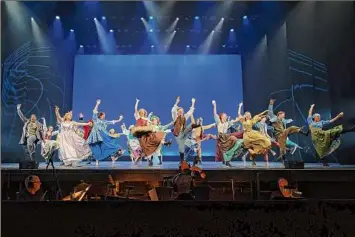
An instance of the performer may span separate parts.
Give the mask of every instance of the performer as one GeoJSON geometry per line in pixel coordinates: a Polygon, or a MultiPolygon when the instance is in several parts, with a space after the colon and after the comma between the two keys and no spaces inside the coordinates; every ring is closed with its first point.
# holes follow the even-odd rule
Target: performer
{"type": "Polygon", "coordinates": [[[23,122],[24,124],[21,139],[19,143],[19,144],[23,146],[25,151],[25,159],[28,159],[35,162],[35,158],[36,146],[38,142],[43,140],[43,131],[42,124],[37,121],[37,118],[35,114],[31,114],[30,119],[26,118],[22,112],[21,109],[21,104],[17,104],[17,112],[20,118],[23,122]]]}
{"type": "Polygon", "coordinates": [[[47,163],[47,168],[51,163],[52,167],[54,167],[53,158],[52,160],[55,151],[59,149],[59,144],[56,140],[52,140],[52,137],[58,135],[59,131],[53,131],[53,127],[51,126],[47,127],[45,118],[42,118],[43,124],[44,138],[42,142],[42,145],[41,154],[46,161],[47,163]]]}
{"type": "Polygon", "coordinates": [[[323,130],[323,126],[334,122],[343,117],[344,113],[342,112],[335,117],[329,120],[321,120],[321,117],[319,113],[313,114],[314,104],[312,104],[309,110],[307,121],[311,132],[312,140],[314,146],[318,156],[323,162],[323,166],[329,167],[328,161],[326,157],[338,148],[340,144],[340,135],[349,132],[355,132],[355,126],[353,125],[345,129],[343,125],[339,125],[327,130],[323,130]]]}
{"type": "MultiPolygon", "coordinates": [[[[91,132],[93,125],[93,121],[94,120],[90,119],[86,122],[90,124],[87,125],[82,127],[84,128],[81,130],[82,136],[86,141],[89,136],[91,132]]],[[[84,121],[84,116],[81,112],[79,115],[79,121],[82,122],[84,121]]]]}
{"type": "MultiPolygon", "coordinates": [[[[238,139],[237,137],[241,137],[242,133],[232,134],[227,134],[228,129],[234,124],[240,121],[240,118],[237,117],[235,120],[227,121],[227,116],[225,113],[217,114],[217,107],[216,102],[214,99],[212,102],[213,108],[213,112],[218,132],[218,135],[216,151],[216,158],[219,159],[218,157],[222,155],[223,158],[221,159],[226,166],[232,167],[230,162],[233,157],[237,154],[238,150],[242,147],[243,141],[242,139],[238,139]]],[[[239,111],[241,107],[239,104],[239,111]]]]}
{"type": "Polygon", "coordinates": [[[180,162],[184,161],[185,160],[184,155],[185,144],[186,136],[185,131],[186,127],[186,123],[194,111],[195,99],[196,98],[192,98],[191,102],[191,106],[189,110],[186,114],[184,114],[184,110],[182,107],[178,107],[178,105],[180,101],[180,97],[177,97],[176,101],[171,111],[174,124],[174,126],[173,133],[176,139],[179,148],[180,162]]]}
{"type": "Polygon", "coordinates": [[[137,163],[139,160],[143,158],[143,152],[141,146],[140,148],[139,140],[134,136],[133,135],[131,131],[134,126],[135,125],[132,125],[127,129],[124,123],[123,125],[121,125],[122,132],[127,138],[127,145],[130,156],[133,163],[137,163]]]}
{"type": "Polygon", "coordinates": [[[137,137],[143,152],[143,156],[147,158],[149,162],[149,166],[153,166],[152,156],[156,151],[161,149],[161,147],[165,142],[164,140],[166,135],[164,132],[158,131],[151,124],[147,116],[148,112],[144,109],[138,109],[139,99],[136,99],[135,107],[135,111],[134,115],[136,120],[136,124],[132,131],[133,136],[137,137]]]}
{"type": "Polygon", "coordinates": [[[252,166],[256,166],[255,159],[256,155],[263,155],[266,162],[266,166],[269,167],[268,157],[268,153],[271,148],[271,141],[264,135],[259,132],[252,129],[255,124],[260,121],[262,117],[268,113],[268,110],[261,113],[252,117],[250,112],[245,112],[243,117],[241,114],[241,108],[244,103],[240,103],[239,107],[238,114],[242,123],[244,131],[243,136],[244,146],[248,149],[250,156],[251,161],[252,159],[252,166]]]}
{"type": "MultiPolygon", "coordinates": [[[[156,131],[160,131],[165,133],[166,134],[171,133],[171,130],[168,128],[173,125],[173,122],[170,123],[166,125],[161,125],[160,118],[152,113],[150,113],[150,116],[148,116],[150,122],[155,129],[156,131]]],[[[159,148],[153,155],[153,157],[158,157],[159,161],[159,165],[162,165],[162,147],[159,148]]],[[[164,142],[164,145],[168,147],[172,144],[172,143],[171,139],[170,141],[164,142]]]]}
{"type": "Polygon", "coordinates": [[[273,107],[275,100],[271,99],[269,103],[268,112],[268,116],[272,125],[274,129],[273,133],[280,148],[280,157],[283,163],[285,161],[286,149],[286,148],[291,146],[295,144],[288,139],[288,135],[296,133],[299,133],[303,135],[308,136],[308,132],[304,132],[301,127],[293,126],[286,128],[287,124],[288,124],[294,121],[291,119],[285,119],[285,112],[280,110],[277,114],[277,116],[274,114],[273,107]]]}
{"type": "Polygon", "coordinates": [[[205,141],[211,139],[217,139],[215,135],[209,134],[204,134],[204,131],[214,127],[217,125],[215,123],[203,126],[203,120],[201,117],[196,120],[196,123],[193,115],[192,113],[191,118],[191,135],[186,139],[185,144],[185,159],[189,156],[194,156],[193,165],[194,166],[198,164],[202,164],[202,152],[201,145],[202,141],[205,141]]]}
{"type": "Polygon", "coordinates": [[[101,99],[98,99],[94,108],[92,120],[93,120],[93,126],[87,141],[90,147],[94,157],[96,161],[96,165],[98,166],[100,161],[105,159],[111,156],[121,156],[124,152],[118,142],[118,138],[110,136],[106,129],[108,124],[112,124],[119,123],[123,118],[122,114],[118,120],[114,120],[110,121],[105,120],[105,112],[98,112],[98,108],[101,103],[101,99]]]}
{"type": "Polygon", "coordinates": [[[86,144],[84,139],[79,135],[78,135],[76,131],[78,126],[84,126],[90,123],[79,123],[72,120],[72,111],[66,113],[62,119],[59,113],[59,107],[56,106],[55,111],[57,119],[58,124],[60,124],[59,135],[59,141],[60,156],[65,166],[74,166],[83,160],[89,158],[92,154],[89,146],[86,144]]]}
{"type": "MultiPolygon", "coordinates": [[[[268,134],[269,127],[266,122],[267,121],[267,117],[265,116],[263,116],[260,121],[255,124],[255,126],[259,132],[265,136],[269,139],[270,139],[272,145],[279,147],[279,144],[274,138],[270,137],[269,132],[268,134]]],[[[276,154],[276,152],[271,149],[270,150],[270,151],[274,157],[276,154]]]]}

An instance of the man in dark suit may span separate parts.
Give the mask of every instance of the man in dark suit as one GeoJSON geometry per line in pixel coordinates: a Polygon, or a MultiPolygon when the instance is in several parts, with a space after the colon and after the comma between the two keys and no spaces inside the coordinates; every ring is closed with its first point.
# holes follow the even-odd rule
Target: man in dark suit
{"type": "Polygon", "coordinates": [[[30,118],[29,119],[25,117],[21,110],[21,104],[17,104],[17,112],[19,116],[24,123],[22,135],[19,144],[23,146],[25,151],[25,158],[34,161],[35,159],[36,146],[38,142],[43,140],[43,128],[42,124],[37,121],[37,118],[35,114],[31,114],[30,118]]]}

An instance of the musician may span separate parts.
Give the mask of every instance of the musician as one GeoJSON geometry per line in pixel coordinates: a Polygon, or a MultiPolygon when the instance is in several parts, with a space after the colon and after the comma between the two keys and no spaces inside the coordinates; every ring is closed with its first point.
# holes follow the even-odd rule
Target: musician
{"type": "Polygon", "coordinates": [[[41,190],[41,181],[39,177],[35,175],[29,175],[25,180],[25,187],[19,195],[19,200],[22,201],[42,201],[44,195],[43,194],[41,190]]]}

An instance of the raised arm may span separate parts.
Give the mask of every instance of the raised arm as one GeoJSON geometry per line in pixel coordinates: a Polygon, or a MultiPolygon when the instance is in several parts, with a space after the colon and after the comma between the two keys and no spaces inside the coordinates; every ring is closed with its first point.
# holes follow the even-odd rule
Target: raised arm
{"type": "Polygon", "coordinates": [[[307,121],[308,125],[310,125],[311,124],[313,120],[312,119],[313,111],[315,104],[312,104],[310,107],[308,114],[307,121]]]}
{"type": "Polygon", "coordinates": [[[140,100],[138,99],[136,99],[136,102],[134,108],[134,116],[136,120],[139,119],[138,105],[139,105],[140,100]]]}
{"type": "Polygon", "coordinates": [[[122,121],[123,117],[121,114],[118,120],[114,120],[108,121],[109,120],[104,121],[106,125],[107,124],[113,124],[118,123],[122,121]]]}
{"type": "Polygon", "coordinates": [[[269,105],[268,108],[268,116],[270,120],[270,122],[276,122],[277,117],[274,113],[273,107],[275,100],[276,99],[270,99],[269,105]]]}
{"type": "Polygon", "coordinates": [[[192,98],[191,101],[191,106],[189,110],[185,115],[186,120],[187,119],[191,116],[192,116],[193,113],[195,108],[195,98],[192,98]]]}
{"type": "Polygon", "coordinates": [[[210,124],[208,125],[202,126],[203,130],[206,130],[212,128],[216,126],[216,123],[212,123],[214,124],[210,124]]]}
{"type": "Polygon", "coordinates": [[[42,119],[42,125],[44,134],[46,134],[48,129],[46,124],[46,120],[43,116],[41,119],[42,119]]]}
{"type": "Polygon", "coordinates": [[[240,104],[239,102],[238,112],[238,116],[239,118],[243,117],[241,113],[243,104],[243,102],[241,102],[240,104]]]}
{"type": "Polygon", "coordinates": [[[101,100],[99,98],[96,102],[96,104],[93,110],[93,113],[97,114],[98,112],[99,105],[101,104],[101,100]]]}
{"type": "Polygon", "coordinates": [[[172,108],[171,112],[172,116],[172,119],[174,123],[177,117],[177,115],[178,105],[180,101],[180,97],[178,96],[176,99],[176,101],[173,107],[172,108]]]}
{"type": "Polygon", "coordinates": [[[330,123],[332,123],[343,117],[344,113],[342,112],[340,113],[335,117],[329,120],[330,123]]]}
{"type": "Polygon", "coordinates": [[[163,130],[167,130],[169,127],[173,125],[173,122],[169,122],[171,123],[161,126],[162,131],[163,130]]]}
{"type": "Polygon", "coordinates": [[[213,110],[214,118],[215,122],[217,125],[221,122],[219,117],[217,113],[217,108],[216,101],[214,100],[212,100],[213,110]]]}
{"type": "Polygon", "coordinates": [[[63,122],[63,119],[60,115],[59,111],[59,107],[57,106],[55,106],[55,112],[57,120],[57,124],[58,122],[59,124],[63,122]]]}
{"type": "Polygon", "coordinates": [[[123,123],[121,126],[122,133],[127,136],[128,136],[130,132],[126,127],[127,126],[123,123]]]}
{"type": "Polygon", "coordinates": [[[21,110],[21,104],[18,104],[17,107],[17,112],[21,120],[25,123],[28,121],[28,118],[25,117],[21,110]]]}

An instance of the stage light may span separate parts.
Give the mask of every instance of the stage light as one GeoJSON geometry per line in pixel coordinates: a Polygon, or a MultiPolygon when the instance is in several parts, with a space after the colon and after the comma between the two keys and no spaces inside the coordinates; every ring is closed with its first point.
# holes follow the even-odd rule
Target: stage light
{"type": "Polygon", "coordinates": [[[151,45],[151,48],[154,48],[154,45],[151,45]]]}
{"type": "Polygon", "coordinates": [[[110,29],[110,32],[114,32],[114,30],[112,29],[110,29]]]}
{"type": "Polygon", "coordinates": [[[150,29],[149,32],[153,32],[153,29],[150,29]]]}
{"type": "Polygon", "coordinates": [[[212,34],[213,33],[216,31],[212,30],[212,34]]]}
{"type": "Polygon", "coordinates": [[[95,16],[94,20],[96,21],[97,19],[95,16]]]}
{"type": "Polygon", "coordinates": [[[61,18],[59,16],[55,16],[57,17],[55,18],[59,20],[61,18]]]}
{"type": "Polygon", "coordinates": [[[224,18],[221,18],[221,20],[224,20],[224,18]]]}
{"type": "Polygon", "coordinates": [[[190,48],[190,45],[186,45],[186,48],[190,48]]]}
{"type": "Polygon", "coordinates": [[[104,16],[102,16],[102,20],[106,20],[106,17],[104,16]]]}
{"type": "Polygon", "coordinates": [[[243,19],[247,19],[247,16],[245,15],[244,14],[243,19]]]}
{"type": "Polygon", "coordinates": [[[227,45],[222,45],[223,48],[227,47],[225,46],[227,45]]]}
{"type": "Polygon", "coordinates": [[[83,45],[80,45],[80,48],[83,48],[83,45]]]}
{"type": "Polygon", "coordinates": [[[144,18],[142,17],[139,19],[144,20],[144,18]]]}
{"type": "Polygon", "coordinates": [[[230,29],[230,32],[234,32],[234,29],[230,29]]]}
{"type": "Polygon", "coordinates": [[[198,20],[199,18],[199,16],[195,16],[195,20],[198,20]]]}
{"type": "Polygon", "coordinates": [[[176,30],[174,30],[174,33],[176,33],[176,30]]]}
{"type": "Polygon", "coordinates": [[[70,29],[70,32],[74,32],[74,30],[72,29],[70,29]]]}
{"type": "Polygon", "coordinates": [[[33,16],[32,18],[31,16],[31,20],[34,20],[33,16]]]}
{"type": "Polygon", "coordinates": [[[153,16],[149,16],[149,19],[152,20],[154,19],[153,16]]]}
{"type": "Polygon", "coordinates": [[[176,20],[179,20],[179,18],[176,18],[176,20]]]}

